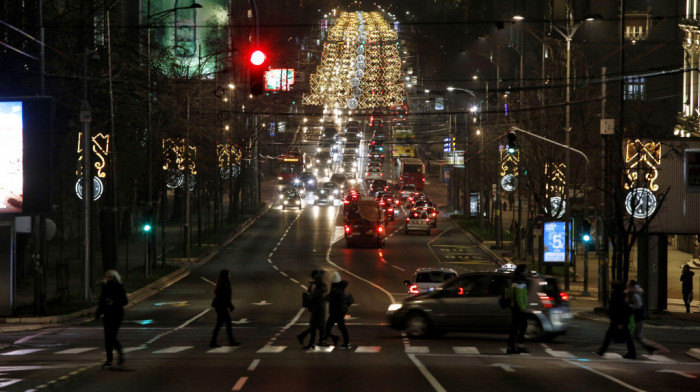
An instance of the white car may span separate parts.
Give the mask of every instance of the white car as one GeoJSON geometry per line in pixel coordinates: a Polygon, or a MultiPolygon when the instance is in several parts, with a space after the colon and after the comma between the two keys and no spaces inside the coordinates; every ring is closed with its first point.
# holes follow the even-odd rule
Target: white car
{"type": "Polygon", "coordinates": [[[407,234],[412,231],[423,231],[426,235],[430,235],[432,225],[429,217],[427,211],[419,210],[411,210],[405,219],[404,233],[407,234]]]}
{"type": "Polygon", "coordinates": [[[366,176],[365,176],[367,180],[381,179],[383,174],[381,168],[371,167],[370,166],[367,170],[366,176]]]}
{"type": "Polygon", "coordinates": [[[408,294],[411,295],[423,293],[432,291],[441,286],[445,282],[452,278],[457,276],[458,274],[454,269],[448,268],[441,268],[437,267],[435,268],[419,268],[414,273],[411,280],[405,280],[404,283],[408,288],[408,294]]]}

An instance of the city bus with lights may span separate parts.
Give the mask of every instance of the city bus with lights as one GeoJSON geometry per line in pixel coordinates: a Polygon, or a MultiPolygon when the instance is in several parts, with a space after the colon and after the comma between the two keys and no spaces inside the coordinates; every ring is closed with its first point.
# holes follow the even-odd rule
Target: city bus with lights
{"type": "Polygon", "coordinates": [[[396,183],[398,188],[400,188],[405,184],[414,184],[417,191],[424,189],[425,181],[425,163],[421,159],[413,157],[398,157],[396,160],[396,183]]]}
{"type": "Polygon", "coordinates": [[[277,179],[279,185],[294,185],[294,181],[297,180],[300,175],[304,170],[305,164],[305,154],[297,150],[289,150],[278,157],[278,168],[277,179]]]}

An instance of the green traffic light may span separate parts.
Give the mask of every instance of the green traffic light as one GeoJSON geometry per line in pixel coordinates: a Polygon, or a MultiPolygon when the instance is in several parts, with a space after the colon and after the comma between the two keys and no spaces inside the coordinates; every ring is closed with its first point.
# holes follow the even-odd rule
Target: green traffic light
{"type": "Polygon", "coordinates": [[[584,234],[582,238],[584,242],[589,242],[591,239],[590,235],[586,234],[584,234]]]}
{"type": "Polygon", "coordinates": [[[145,224],[143,227],[143,230],[146,232],[150,232],[152,228],[153,227],[149,224],[145,224]]]}
{"type": "Polygon", "coordinates": [[[514,154],[516,151],[517,150],[513,147],[508,147],[507,151],[509,152],[507,153],[514,154]]]}

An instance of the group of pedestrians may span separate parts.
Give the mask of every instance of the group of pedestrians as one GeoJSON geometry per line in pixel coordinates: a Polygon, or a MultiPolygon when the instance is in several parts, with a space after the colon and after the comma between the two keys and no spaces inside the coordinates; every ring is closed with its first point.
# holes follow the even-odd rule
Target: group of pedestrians
{"type": "Polygon", "coordinates": [[[316,335],[318,330],[318,345],[324,347],[328,345],[327,341],[329,337],[333,342],[334,346],[338,347],[339,337],[331,333],[333,326],[337,325],[343,337],[342,349],[350,349],[348,329],[345,325],[345,317],[352,302],[352,296],[344,292],[349,282],[340,279],[340,274],[336,271],[332,272],[330,278],[330,291],[325,282],[325,270],[314,270],[311,274],[312,279],[307,289],[308,303],[304,304],[310,312],[309,327],[297,336],[299,343],[306,349],[315,349],[316,335]],[[311,336],[307,345],[306,336],[311,336]],[[328,310],[328,316],[326,319],[326,306],[328,310]]]}
{"type": "Polygon", "coordinates": [[[635,280],[629,280],[627,288],[621,283],[616,281],[611,283],[611,296],[608,310],[610,322],[604,338],[602,346],[595,352],[602,357],[607,350],[611,341],[616,340],[624,341],[627,347],[627,353],[623,355],[623,358],[630,359],[636,359],[636,351],[634,339],[652,355],[657,349],[644,338],[642,333],[643,331],[644,320],[648,318],[647,313],[647,309],[643,302],[642,296],[643,290],[635,280]]]}

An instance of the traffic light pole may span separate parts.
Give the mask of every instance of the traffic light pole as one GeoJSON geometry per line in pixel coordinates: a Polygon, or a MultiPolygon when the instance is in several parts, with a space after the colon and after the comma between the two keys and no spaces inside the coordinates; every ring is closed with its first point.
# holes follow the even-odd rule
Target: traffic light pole
{"type": "MultiPolygon", "coordinates": [[[[511,127],[510,132],[515,133],[521,132],[538,139],[563,148],[576,153],[582,156],[586,163],[586,171],[585,186],[587,189],[588,186],[590,167],[590,162],[587,156],[581,151],[573,148],[567,145],[564,145],[541,136],[516,127],[511,127]]],[[[588,266],[587,247],[584,245],[584,295],[588,295],[588,266]]],[[[587,213],[587,191],[584,187],[584,219],[587,213]]],[[[565,275],[565,285],[568,289],[568,266],[565,275]]],[[[568,248],[569,239],[567,235],[566,244],[568,248]]],[[[568,223],[567,226],[566,224],[568,234],[568,223]]]]}

